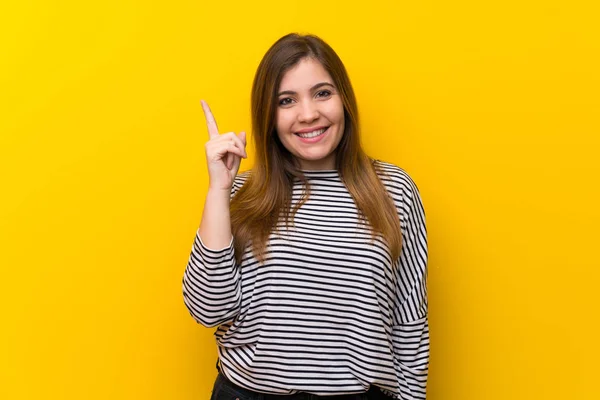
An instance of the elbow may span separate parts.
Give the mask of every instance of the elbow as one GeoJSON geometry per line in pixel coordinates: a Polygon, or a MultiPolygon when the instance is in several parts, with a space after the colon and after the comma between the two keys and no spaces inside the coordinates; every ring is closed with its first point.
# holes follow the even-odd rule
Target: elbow
{"type": "Polygon", "coordinates": [[[192,317],[197,323],[207,328],[213,328],[218,326],[235,318],[239,313],[241,303],[239,294],[229,301],[223,302],[214,302],[206,298],[198,298],[196,293],[187,288],[184,281],[183,292],[184,304],[192,317]]]}
{"type": "Polygon", "coordinates": [[[196,258],[192,255],[185,270],[182,283],[184,302],[190,314],[197,323],[209,328],[215,327],[231,320],[239,314],[241,306],[241,291],[239,285],[239,275],[232,262],[224,264],[214,263],[206,263],[204,259],[196,258]]]}
{"type": "Polygon", "coordinates": [[[223,320],[223,315],[218,315],[210,314],[205,311],[202,306],[198,304],[184,292],[184,303],[189,313],[196,322],[201,325],[207,328],[212,328],[216,327],[220,325],[228,319],[223,320]]]}

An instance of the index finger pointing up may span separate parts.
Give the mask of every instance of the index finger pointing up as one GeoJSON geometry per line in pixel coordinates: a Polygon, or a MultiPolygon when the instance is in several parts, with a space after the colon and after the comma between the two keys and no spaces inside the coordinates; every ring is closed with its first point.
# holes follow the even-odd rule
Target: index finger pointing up
{"type": "Polygon", "coordinates": [[[209,137],[211,138],[219,136],[219,133],[217,125],[213,115],[207,103],[203,100],[201,100],[201,102],[206,121],[208,129],[209,137]]]}

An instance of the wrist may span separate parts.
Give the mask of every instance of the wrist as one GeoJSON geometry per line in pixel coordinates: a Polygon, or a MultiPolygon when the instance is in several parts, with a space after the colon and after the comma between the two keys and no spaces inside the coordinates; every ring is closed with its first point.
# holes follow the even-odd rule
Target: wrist
{"type": "Polygon", "coordinates": [[[213,187],[209,186],[207,195],[213,197],[225,197],[230,198],[231,188],[213,187]]]}

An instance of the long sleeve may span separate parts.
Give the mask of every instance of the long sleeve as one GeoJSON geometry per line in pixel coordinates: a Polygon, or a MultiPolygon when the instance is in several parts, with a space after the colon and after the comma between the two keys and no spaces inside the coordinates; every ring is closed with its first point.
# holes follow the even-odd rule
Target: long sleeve
{"type": "Polygon", "coordinates": [[[183,290],[184,302],[193,318],[199,323],[207,327],[217,326],[234,318],[239,312],[241,301],[240,281],[239,272],[235,262],[233,241],[224,249],[214,250],[208,249],[203,243],[197,232],[183,279],[183,290]]]}
{"type": "Polygon", "coordinates": [[[394,311],[393,344],[395,356],[396,369],[398,374],[401,399],[425,399],[428,374],[429,354],[429,336],[427,292],[427,265],[428,257],[427,234],[424,209],[417,187],[410,177],[404,174],[399,181],[402,194],[401,210],[402,248],[401,255],[397,266],[396,287],[397,296],[394,311]]]}
{"type": "MultiPolygon", "coordinates": [[[[207,327],[214,327],[233,319],[239,314],[241,302],[241,280],[239,268],[236,264],[234,251],[233,238],[227,247],[220,249],[210,249],[204,245],[197,230],[182,282],[184,302],[192,317],[199,323],[207,327]]],[[[247,173],[236,176],[232,189],[231,197],[233,197],[246,180],[247,173]]]]}

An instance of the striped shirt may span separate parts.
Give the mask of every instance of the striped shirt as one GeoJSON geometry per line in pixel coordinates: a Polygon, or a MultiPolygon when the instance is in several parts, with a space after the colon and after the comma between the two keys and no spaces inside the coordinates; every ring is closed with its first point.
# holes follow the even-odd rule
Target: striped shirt
{"type": "MultiPolygon", "coordinates": [[[[296,212],[293,225],[288,231],[281,222],[270,235],[265,263],[260,265],[247,246],[240,265],[235,262],[233,241],[223,249],[207,249],[197,232],[183,279],[184,302],[194,319],[206,327],[218,327],[215,333],[221,370],[234,383],[254,391],[276,394],[292,394],[300,391],[320,395],[332,395],[364,392],[372,385],[378,386],[387,394],[399,399],[425,399],[429,357],[429,331],[427,313],[427,234],[423,206],[415,183],[404,170],[393,164],[375,160],[380,179],[393,200],[399,216],[402,236],[402,251],[398,260],[392,260],[389,249],[379,235],[373,240],[370,232],[360,225],[356,205],[336,170],[303,171],[311,187],[309,200],[296,212]]],[[[248,171],[236,175],[231,193],[233,197],[247,179],[248,171]]],[[[292,203],[297,204],[303,192],[303,186],[299,181],[293,185],[292,203]]]]}

